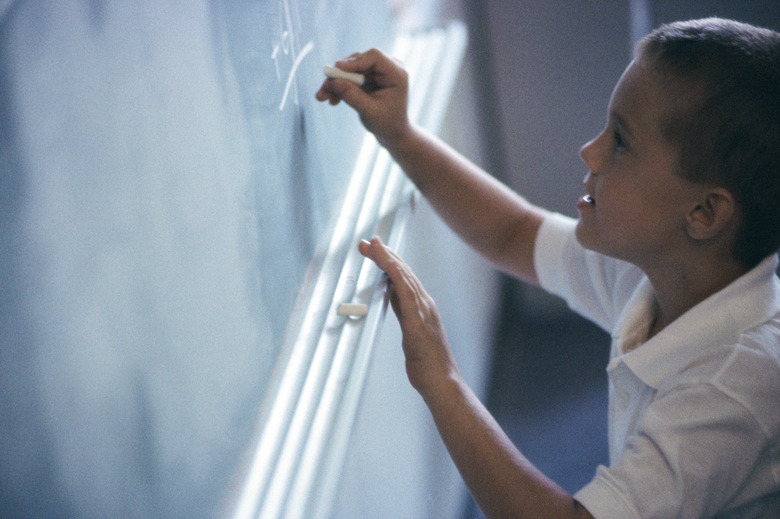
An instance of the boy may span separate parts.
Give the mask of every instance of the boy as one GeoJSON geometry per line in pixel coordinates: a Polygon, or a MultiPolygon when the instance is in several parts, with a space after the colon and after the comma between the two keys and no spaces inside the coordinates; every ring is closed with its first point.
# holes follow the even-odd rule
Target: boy
{"type": "Polygon", "coordinates": [[[619,518],[780,517],[780,281],[777,276],[780,225],[780,34],[719,18],[665,25],[643,39],[611,96],[605,130],[580,150],[587,169],[577,222],[533,206],[432,137],[411,125],[406,116],[407,79],[402,67],[375,49],[336,63],[342,69],[366,73],[373,87],[362,90],[343,80],[326,80],[316,97],[336,104],[342,99],[358,111],[365,126],[372,131],[445,220],[464,239],[504,271],[563,296],[570,306],[612,333],[609,424],[610,467],[599,467],[593,480],[573,497],[541,474],[516,449],[460,377],[435,306],[409,268],[377,239],[359,244],[360,251],[387,272],[393,287],[392,304],[401,324],[408,377],[427,404],[448,449],[471,492],[487,517],[578,517],[619,518]]]}

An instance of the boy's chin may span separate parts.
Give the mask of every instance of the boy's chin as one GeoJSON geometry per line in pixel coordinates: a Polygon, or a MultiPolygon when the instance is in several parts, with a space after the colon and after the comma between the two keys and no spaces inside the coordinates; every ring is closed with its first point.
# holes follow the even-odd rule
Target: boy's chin
{"type": "Polygon", "coordinates": [[[603,240],[600,240],[598,234],[592,229],[588,228],[587,224],[580,219],[575,229],[575,236],[579,244],[586,249],[603,255],[617,258],[614,252],[610,252],[609,248],[605,246],[603,240]]]}
{"type": "Polygon", "coordinates": [[[587,224],[583,223],[582,217],[577,222],[575,230],[575,236],[579,244],[586,249],[598,252],[593,234],[591,230],[587,229],[587,224]]]}
{"type": "Polygon", "coordinates": [[[611,248],[604,240],[600,240],[598,234],[591,229],[588,229],[586,223],[584,226],[580,219],[575,230],[575,236],[579,244],[584,248],[590,251],[606,256],[624,261],[631,261],[624,257],[613,247],[611,248]]]}

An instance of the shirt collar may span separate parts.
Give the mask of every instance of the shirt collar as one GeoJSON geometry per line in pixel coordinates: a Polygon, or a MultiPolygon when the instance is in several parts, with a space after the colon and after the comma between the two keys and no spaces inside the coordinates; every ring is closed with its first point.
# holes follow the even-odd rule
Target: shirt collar
{"type": "Polygon", "coordinates": [[[655,302],[652,287],[645,277],[632,296],[616,326],[613,340],[617,350],[612,353],[615,357],[610,365],[622,361],[646,384],[656,389],[671,375],[681,372],[708,346],[735,340],[740,333],[769,320],[780,311],[780,281],[775,274],[778,264],[777,254],[767,258],[754,268],[723,289],[696,305],[640,347],[625,353],[624,346],[641,342],[647,335],[650,324],[655,314],[655,302]]]}

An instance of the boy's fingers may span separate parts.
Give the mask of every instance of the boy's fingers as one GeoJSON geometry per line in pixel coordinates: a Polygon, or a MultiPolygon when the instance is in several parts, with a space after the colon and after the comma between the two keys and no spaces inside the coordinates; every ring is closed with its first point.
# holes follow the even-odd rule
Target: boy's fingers
{"type": "Polygon", "coordinates": [[[368,73],[381,66],[388,58],[383,52],[377,49],[371,49],[365,52],[355,52],[346,58],[336,61],[335,66],[340,69],[349,72],[368,73]]]}
{"type": "Polygon", "coordinates": [[[401,259],[394,256],[390,249],[386,247],[378,237],[374,237],[370,242],[366,241],[361,241],[359,248],[361,253],[373,261],[382,270],[387,272],[393,262],[401,259]]]}
{"type": "MultiPolygon", "coordinates": [[[[362,241],[359,246],[360,252],[374,263],[389,276],[391,284],[391,293],[394,310],[399,317],[406,313],[401,310],[408,305],[418,305],[425,297],[425,290],[407,264],[391,249],[385,246],[379,238],[373,238],[370,242],[362,241]]],[[[406,310],[413,310],[412,306],[406,310]]]]}
{"type": "Polygon", "coordinates": [[[320,101],[329,101],[333,106],[343,100],[360,113],[368,109],[371,105],[372,101],[369,94],[356,84],[349,80],[341,78],[328,78],[323,83],[315,95],[316,99],[320,101]]]}
{"type": "Polygon", "coordinates": [[[365,76],[366,83],[364,87],[370,90],[383,88],[394,85],[400,77],[404,77],[405,71],[402,65],[398,60],[378,49],[371,49],[365,52],[356,53],[346,58],[337,61],[334,66],[346,72],[359,73],[365,76]]]}
{"type": "Polygon", "coordinates": [[[331,95],[326,89],[325,85],[324,85],[316,92],[315,97],[318,101],[324,101],[329,100],[331,99],[331,95]]]}
{"type": "MultiPolygon", "coordinates": [[[[361,254],[375,263],[379,269],[387,272],[386,268],[389,264],[387,254],[388,249],[382,245],[381,240],[375,238],[370,242],[362,239],[358,247],[361,254]]],[[[391,305],[395,314],[400,317],[401,315],[401,305],[397,290],[395,290],[395,284],[391,277],[388,291],[391,305]]]]}
{"type": "Polygon", "coordinates": [[[334,99],[342,100],[355,109],[358,113],[362,113],[369,108],[372,101],[369,95],[358,85],[346,79],[329,79],[329,90],[332,94],[331,103],[334,99]]]}
{"type": "Polygon", "coordinates": [[[375,237],[369,242],[364,241],[359,245],[360,251],[363,255],[370,259],[383,271],[387,274],[393,284],[397,285],[401,284],[409,286],[409,282],[405,274],[404,270],[406,266],[402,259],[393,251],[389,248],[385,246],[379,238],[375,237]]]}

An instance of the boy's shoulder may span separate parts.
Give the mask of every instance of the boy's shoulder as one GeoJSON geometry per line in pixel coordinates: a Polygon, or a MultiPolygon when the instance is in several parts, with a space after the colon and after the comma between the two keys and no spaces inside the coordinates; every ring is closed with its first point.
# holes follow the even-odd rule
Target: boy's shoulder
{"type": "Polygon", "coordinates": [[[739,333],[733,340],[726,340],[721,343],[704,346],[688,366],[675,377],[674,383],[662,388],[661,392],[696,386],[705,386],[740,404],[771,437],[780,438],[780,415],[776,412],[780,404],[780,311],[771,318],[739,333]]]}
{"type": "Polygon", "coordinates": [[[777,257],[771,257],[717,296],[707,301],[694,311],[697,318],[694,333],[683,338],[675,334],[686,354],[681,357],[677,374],[669,379],[661,391],[674,391],[680,387],[707,386],[740,403],[763,420],[770,421],[775,434],[780,434],[780,414],[776,413],[780,402],[780,280],[775,273],[778,262],[777,257]]]}
{"type": "Polygon", "coordinates": [[[772,437],[780,437],[780,415],[777,411],[780,406],[780,315],[776,315],[772,320],[744,332],[740,335],[739,340],[722,372],[716,379],[719,388],[732,398],[748,408],[758,421],[762,423],[772,437]]]}

